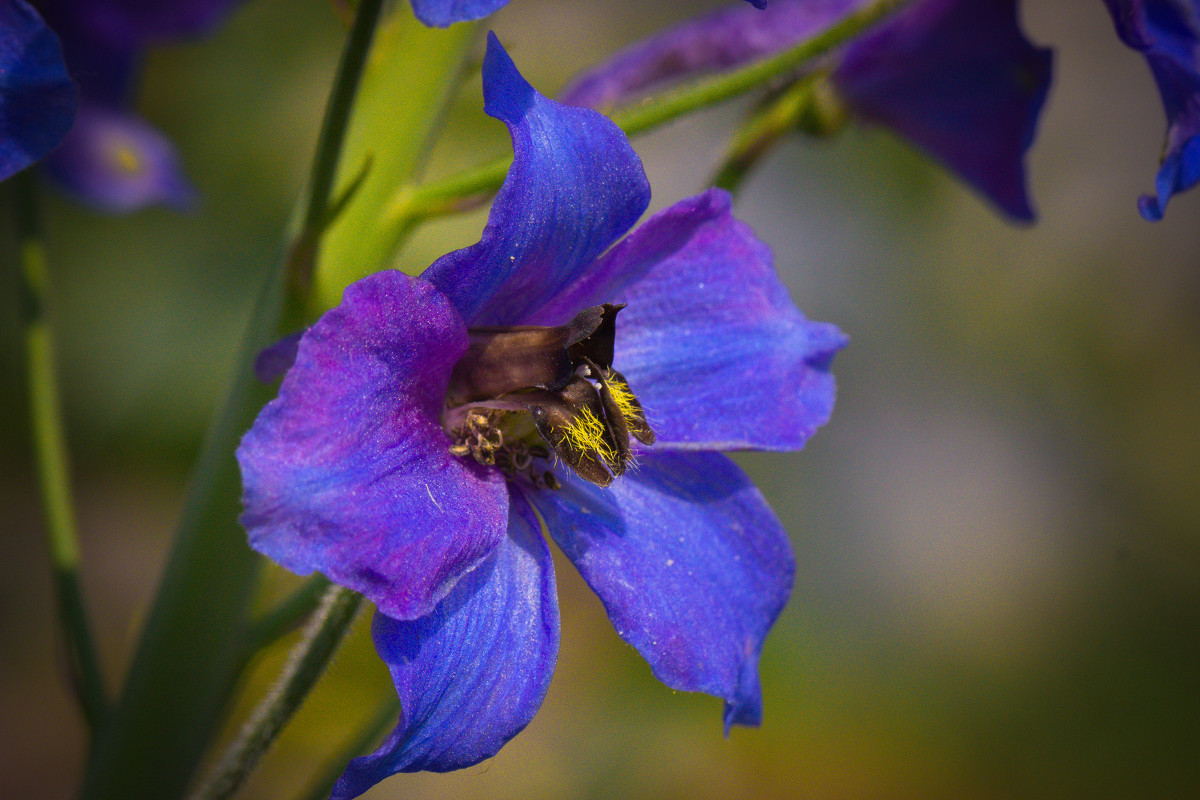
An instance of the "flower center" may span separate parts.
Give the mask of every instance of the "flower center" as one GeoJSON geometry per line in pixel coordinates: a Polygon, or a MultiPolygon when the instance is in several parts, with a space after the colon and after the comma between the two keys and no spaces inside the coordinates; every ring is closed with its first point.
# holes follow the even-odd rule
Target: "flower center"
{"type": "Polygon", "coordinates": [[[582,477],[604,487],[627,469],[632,460],[630,437],[650,446],[656,440],[641,406],[624,377],[612,367],[616,315],[625,305],[606,304],[582,310],[568,324],[556,327],[520,326],[469,329],[469,348],[452,373],[441,421],[452,440],[451,453],[500,467],[509,476],[523,475],[540,488],[557,488],[553,474],[540,465],[554,455],[582,477]]]}

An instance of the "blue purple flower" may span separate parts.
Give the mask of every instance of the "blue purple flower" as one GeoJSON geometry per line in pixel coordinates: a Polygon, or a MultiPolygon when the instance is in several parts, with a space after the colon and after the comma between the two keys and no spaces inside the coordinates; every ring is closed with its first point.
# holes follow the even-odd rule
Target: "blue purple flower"
{"type": "Polygon", "coordinates": [[[60,37],[69,71],[80,87],[81,106],[76,124],[62,145],[45,161],[45,169],[56,181],[79,198],[106,210],[122,212],[161,202],[183,207],[195,195],[184,174],[175,149],[167,138],[133,112],[133,91],[144,54],[154,44],[200,35],[210,30],[239,0],[40,0],[39,6],[48,24],[60,37]]]}
{"type": "Polygon", "coordinates": [[[1156,221],[1161,219],[1171,196],[1191,188],[1200,180],[1200,3],[1195,0],[1106,0],[1120,38],[1128,46],[1144,55],[1157,85],[1167,117],[1168,125],[1162,160],[1155,182],[1155,194],[1139,197],[1139,211],[1146,220],[1156,221]]]}
{"type": "Polygon", "coordinates": [[[7,178],[43,157],[59,144],[72,125],[77,105],[77,92],[66,71],[59,42],[35,11],[22,0],[0,0],[0,180],[7,178]]]}
{"type": "Polygon", "coordinates": [[[770,251],[731,213],[728,194],[714,190],[675,204],[627,234],[649,204],[649,189],[640,162],[619,128],[593,110],[559,105],[534,92],[492,36],[483,67],[486,111],[509,125],[515,158],[479,243],[440,258],[418,278],[387,270],[359,281],[300,338],[293,367],[238,449],[251,546],[299,574],[317,571],[364,594],[379,607],[372,627],[377,650],[390,669],[404,709],[395,732],[374,754],[352,761],[333,795],[349,799],[397,771],[460,769],[490,757],[533,718],[545,693],[558,651],[559,615],[545,528],[602,599],[619,634],[644,656],[659,679],[675,689],[707,692],[725,700],[724,725],[757,724],[762,716],[757,663],[764,638],[790,594],[794,562],[786,535],[754,485],[718,449],[798,449],[830,415],[835,395],[829,364],[845,340],[836,327],[804,319],[773,272],[770,251]]]}
{"type": "MultiPolygon", "coordinates": [[[[890,127],[947,165],[1009,215],[1025,221],[1033,217],[1025,186],[1024,154],[1031,145],[1051,76],[1051,52],[1032,45],[1019,29],[1016,0],[916,0],[839,50],[834,56],[830,80],[842,102],[860,119],[890,127]]],[[[703,16],[637,44],[574,81],[562,95],[563,102],[600,108],[619,103],[638,93],[697,72],[731,68],[807,40],[865,4],[867,0],[775,0],[763,12],[737,5],[703,16]]]]}

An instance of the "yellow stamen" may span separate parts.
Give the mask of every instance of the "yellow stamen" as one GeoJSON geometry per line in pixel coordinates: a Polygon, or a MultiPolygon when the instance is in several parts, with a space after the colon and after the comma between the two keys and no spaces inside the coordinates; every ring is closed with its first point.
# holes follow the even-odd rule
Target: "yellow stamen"
{"type": "Polygon", "coordinates": [[[612,372],[608,372],[605,377],[609,389],[613,399],[619,411],[626,420],[638,420],[641,415],[636,397],[625,382],[617,378],[612,372]]]}
{"type": "Polygon", "coordinates": [[[604,438],[605,426],[587,406],[578,409],[574,418],[570,424],[561,429],[563,436],[562,441],[568,443],[572,450],[588,452],[594,451],[605,463],[614,463],[617,454],[604,438]]]}

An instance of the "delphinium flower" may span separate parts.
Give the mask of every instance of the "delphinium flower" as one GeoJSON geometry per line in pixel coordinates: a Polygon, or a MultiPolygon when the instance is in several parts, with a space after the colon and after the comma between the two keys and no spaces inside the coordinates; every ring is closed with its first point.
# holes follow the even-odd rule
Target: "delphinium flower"
{"type": "Polygon", "coordinates": [[[392,674],[403,709],[397,728],[375,753],[352,761],[333,795],[350,798],[397,771],[462,769],[489,757],[529,722],[542,702],[558,650],[559,614],[544,527],[601,598],[618,633],[644,656],[659,679],[675,689],[706,692],[724,699],[724,726],[759,724],[762,709],[757,664],[764,639],[790,593],[794,564],[786,534],[758,491],[720,449],[798,449],[833,410],[834,386],[828,366],[845,339],[834,326],[805,320],[774,273],[770,251],[731,212],[728,194],[715,189],[660,211],[622,240],[647,207],[650,190],[640,163],[621,130],[597,112],[552,102],[533,90],[492,36],[483,66],[486,112],[508,124],[515,158],[478,244],[437,259],[419,278],[388,270],[361,279],[301,337],[294,363],[237,451],[244,482],[244,521],[252,546],[298,574],[318,571],[374,601],[373,641],[392,674]]]}
{"type": "Polygon", "coordinates": [[[1200,180],[1200,3],[1195,0],[1106,0],[1120,39],[1127,45],[1144,55],[1157,85],[1166,113],[1168,125],[1162,160],[1155,182],[1155,194],[1141,197],[1138,202],[1139,211],[1145,219],[1153,221],[1161,219],[1171,196],[1191,188],[1200,180]]]}
{"type": "Polygon", "coordinates": [[[0,0],[0,180],[5,179],[45,156],[62,140],[71,126],[77,107],[76,89],[67,74],[58,40],[35,11],[23,0],[0,0]]]}
{"type": "Polygon", "coordinates": [[[154,44],[200,35],[210,30],[239,0],[44,0],[37,3],[47,22],[60,38],[69,71],[80,87],[81,104],[75,125],[64,142],[45,162],[45,169],[55,181],[77,197],[105,210],[124,212],[159,203],[185,206],[194,196],[171,141],[133,112],[132,95],[145,51],[154,44]]]}
{"type": "MultiPolygon", "coordinates": [[[[1019,29],[1016,0],[916,0],[841,48],[831,57],[829,81],[835,96],[853,116],[895,130],[945,164],[1007,214],[1023,221],[1034,215],[1027,194],[1023,159],[1034,138],[1037,120],[1050,83],[1052,54],[1031,44],[1019,29]]],[[[560,97],[564,102],[600,108],[623,102],[634,95],[691,74],[735,67],[805,41],[865,4],[867,0],[773,0],[763,12],[739,4],[702,16],[636,44],[573,82],[560,97]]]]}

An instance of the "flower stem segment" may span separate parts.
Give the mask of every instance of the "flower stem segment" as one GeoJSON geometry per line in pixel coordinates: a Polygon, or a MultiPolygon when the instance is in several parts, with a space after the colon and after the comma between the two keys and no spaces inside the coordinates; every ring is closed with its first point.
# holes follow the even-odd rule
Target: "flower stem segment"
{"type": "Polygon", "coordinates": [[[58,605],[75,691],[93,737],[97,735],[106,717],[108,707],[102,675],[84,606],[79,579],[79,551],[55,361],[53,333],[47,309],[49,297],[49,277],[45,248],[41,238],[36,209],[36,188],[33,174],[29,170],[12,179],[10,199],[14,212],[23,301],[23,315],[33,443],[58,605]]]}
{"type": "Polygon", "coordinates": [[[238,789],[323,673],[337,647],[347,633],[362,600],[362,595],[341,587],[332,587],[324,595],[320,608],[305,630],[303,638],[293,651],[287,666],[278,681],[244,725],[242,731],[204,783],[191,796],[191,800],[222,800],[229,797],[238,789]]]}

